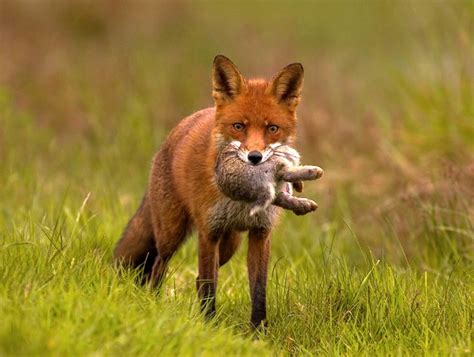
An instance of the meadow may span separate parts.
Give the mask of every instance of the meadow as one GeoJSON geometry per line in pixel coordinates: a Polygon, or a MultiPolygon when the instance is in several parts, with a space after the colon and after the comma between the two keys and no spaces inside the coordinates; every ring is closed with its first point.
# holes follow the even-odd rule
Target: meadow
{"type": "Polygon", "coordinates": [[[0,1],[0,355],[186,355],[471,355],[474,305],[474,7],[473,1],[327,2],[244,2],[22,1],[0,1]],[[210,74],[213,56],[221,53],[233,59],[244,75],[269,77],[286,64],[297,61],[305,66],[305,84],[299,112],[299,147],[304,162],[325,168],[323,179],[306,185],[304,195],[318,201],[318,211],[300,218],[287,212],[273,235],[268,292],[268,333],[255,335],[249,328],[250,306],[246,265],[246,240],[233,259],[219,271],[217,318],[208,324],[200,314],[195,288],[197,253],[195,236],[191,238],[173,259],[161,293],[134,284],[134,272],[117,271],[112,264],[112,249],[128,220],[138,206],[146,186],[151,159],[170,129],[184,116],[212,104],[210,74]]]}

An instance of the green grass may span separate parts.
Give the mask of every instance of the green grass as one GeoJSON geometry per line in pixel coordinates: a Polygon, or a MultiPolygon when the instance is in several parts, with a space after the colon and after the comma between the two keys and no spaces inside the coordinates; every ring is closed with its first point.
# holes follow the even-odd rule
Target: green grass
{"type": "MultiPolygon", "coordinates": [[[[130,141],[125,129],[130,123],[123,123],[123,133],[98,147],[94,139],[70,146],[51,141],[51,131],[37,126],[29,116],[13,111],[5,94],[1,102],[4,128],[9,132],[22,133],[21,145],[17,144],[17,136],[5,136],[7,146],[2,173],[2,198],[0,262],[0,309],[2,316],[0,343],[2,354],[149,354],[153,353],[193,355],[197,353],[210,354],[299,353],[356,354],[419,353],[468,354],[471,350],[474,274],[472,262],[472,218],[459,211],[440,216],[431,204],[423,229],[418,234],[418,250],[415,257],[400,264],[391,264],[390,260],[405,253],[401,245],[388,245],[389,251],[375,259],[362,244],[342,214],[318,226],[310,217],[297,218],[288,214],[274,236],[268,302],[270,325],[267,335],[256,341],[248,327],[250,305],[246,275],[244,246],[228,266],[221,269],[218,294],[219,314],[215,323],[205,324],[199,312],[194,285],[197,264],[195,237],[189,242],[172,262],[170,274],[161,294],[135,286],[133,274],[120,275],[111,265],[111,249],[142,193],[146,167],[136,180],[126,172],[137,168],[127,158],[128,146],[119,144],[123,135],[124,143],[130,141]],[[125,194],[127,186],[134,187],[130,197],[125,194]],[[462,244],[462,236],[467,239],[467,246],[462,244]]],[[[387,233],[378,237],[381,246],[386,238],[398,239],[387,233]]]]}
{"type": "Polygon", "coordinates": [[[474,305],[474,103],[472,2],[428,3],[365,3],[361,5],[283,2],[236,5],[232,3],[210,2],[144,7],[127,3],[114,14],[78,1],[55,3],[54,11],[33,6],[34,16],[13,1],[8,13],[14,21],[0,21],[0,30],[9,30],[2,43],[11,57],[0,56],[0,68],[7,68],[0,84],[0,355],[290,355],[471,355],[474,305]],[[191,238],[173,259],[161,293],[134,285],[134,273],[115,270],[111,260],[112,249],[145,190],[151,157],[175,122],[185,115],[211,104],[209,72],[213,54],[227,53],[245,73],[261,73],[268,76],[291,60],[302,60],[306,70],[304,98],[300,110],[300,146],[305,162],[322,166],[326,173],[321,181],[306,186],[305,194],[320,203],[318,212],[300,218],[287,213],[273,236],[268,291],[268,334],[256,336],[249,328],[250,306],[246,266],[246,241],[232,260],[219,271],[217,319],[207,324],[200,314],[195,285],[197,270],[196,236],[191,238]],[[23,46],[33,39],[37,46],[23,46]],[[54,47],[48,39],[55,33],[54,47]]]}

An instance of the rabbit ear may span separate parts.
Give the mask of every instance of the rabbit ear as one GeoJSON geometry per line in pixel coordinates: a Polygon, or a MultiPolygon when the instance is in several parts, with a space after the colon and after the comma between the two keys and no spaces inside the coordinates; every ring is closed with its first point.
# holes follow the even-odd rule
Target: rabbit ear
{"type": "Polygon", "coordinates": [[[214,58],[212,80],[213,78],[213,95],[216,105],[222,104],[233,99],[240,94],[245,85],[245,81],[237,68],[231,60],[222,55],[218,55],[214,58]]]}
{"type": "Polygon", "coordinates": [[[274,78],[269,86],[269,90],[272,95],[276,97],[277,101],[281,104],[286,106],[290,111],[294,111],[298,105],[303,85],[304,70],[302,65],[299,63],[293,63],[282,69],[274,78]]]}

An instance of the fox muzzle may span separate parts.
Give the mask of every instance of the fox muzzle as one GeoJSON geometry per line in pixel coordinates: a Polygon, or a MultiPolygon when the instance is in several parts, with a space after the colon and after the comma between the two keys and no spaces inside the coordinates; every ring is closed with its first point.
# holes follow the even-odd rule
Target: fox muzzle
{"type": "Polygon", "coordinates": [[[252,151],[248,153],[247,157],[250,162],[254,165],[256,165],[262,161],[263,157],[262,153],[259,151],[252,151]]]}

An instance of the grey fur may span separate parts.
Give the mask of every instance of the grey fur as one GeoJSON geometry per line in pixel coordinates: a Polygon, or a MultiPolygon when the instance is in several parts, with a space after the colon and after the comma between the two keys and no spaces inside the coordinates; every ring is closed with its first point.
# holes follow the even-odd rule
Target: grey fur
{"type": "Polygon", "coordinates": [[[253,214],[252,213],[253,204],[246,202],[233,200],[227,197],[225,197],[215,205],[209,215],[213,219],[209,222],[210,226],[211,232],[216,233],[234,230],[241,231],[245,231],[256,228],[269,229],[273,226],[278,218],[281,209],[273,205],[268,206],[267,208],[253,214]]]}
{"type": "Polygon", "coordinates": [[[297,198],[292,195],[292,186],[287,182],[296,182],[304,180],[314,180],[320,177],[324,171],[316,166],[300,166],[300,155],[296,150],[286,145],[274,146],[271,156],[265,161],[257,165],[252,165],[244,162],[239,154],[240,143],[233,142],[222,149],[218,157],[216,165],[216,181],[222,192],[233,202],[239,202],[241,210],[231,203],[223,204],[220,208],[229,213],[228,207],[233,206],[232,215],[227,216],[231,222],[233,214],[240,222],[242,212],[248,212],[248,216],[242,221],[248,221],[258,212],[261,220],[265,221],[260,214],[266,212],[274,205],[291,210],[298,215],[306,214],[316,209],[317,205],[314,201],[304,198],[297,198]]]}

